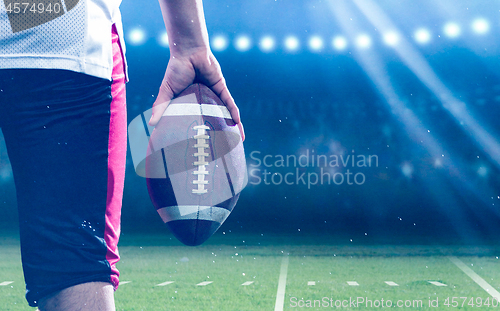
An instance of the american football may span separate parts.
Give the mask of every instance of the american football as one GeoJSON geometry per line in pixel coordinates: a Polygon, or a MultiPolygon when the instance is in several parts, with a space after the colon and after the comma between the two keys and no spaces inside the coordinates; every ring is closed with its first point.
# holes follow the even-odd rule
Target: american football
{"type": "Polygon", "coordinates": [[[193,84],[170,102],[161,119],[151,134],[148,146],[145,169],[148,190],[151,199],[160,216],[174,235],[183,243],[191,246],[200,245],[216,232],[234,208],[241,192],[247,183],[247,171],[242,139],[238,128],[232,119],[228,110],[216,94],[203,84],[193,84]]]}

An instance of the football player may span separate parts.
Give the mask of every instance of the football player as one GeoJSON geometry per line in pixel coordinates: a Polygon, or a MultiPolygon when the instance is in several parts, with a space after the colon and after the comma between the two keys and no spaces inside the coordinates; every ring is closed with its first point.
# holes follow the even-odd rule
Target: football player
{"type": "MultiPolygon", "coordinates": [[[[4,135],[13,171],[18,201],[22,261],[26,284],[26,298],[30,306],[37,306],[41,310],[92,310],[107,311],[115,309],[113,294],[119,283],[119,273],[116,267],[119,257],[117,246],[120,233],[120,219],[127,147],[126,124],[125,83],[127,79],[122,28],[119,7],[121,0],[87,0],[13,1],[0,3],[0,127],[4,135]]],[[[158,122],[170,99],[195,81],[203,82],[222,98],[243,134],[238,109],[228,90],[219,65],[210,49],[201,0],[159,0],[170,43],[170,60],[155,103],[150,124],[154,126],[158,122]]]]}

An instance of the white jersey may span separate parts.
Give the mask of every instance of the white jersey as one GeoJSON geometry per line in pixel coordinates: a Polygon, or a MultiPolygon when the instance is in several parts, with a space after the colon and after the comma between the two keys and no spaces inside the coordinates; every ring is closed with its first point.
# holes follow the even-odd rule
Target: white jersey
{"type": "Polygon", "coordinates": [[[121,0],[5,0],[0,2],[0,68],[31,68],[64,69],[82,73],[110,80],[113,67],[111,38],[112,24],[116,25],[123,53],[125,52],[121,19],[119,7],[121,0]]]}

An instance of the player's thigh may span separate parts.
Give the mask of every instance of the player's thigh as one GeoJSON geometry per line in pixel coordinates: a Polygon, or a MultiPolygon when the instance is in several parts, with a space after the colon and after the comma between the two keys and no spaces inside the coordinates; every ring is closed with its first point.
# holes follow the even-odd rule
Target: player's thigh
{"type": "Polygon", "coordinates": [[[19,212],[22,258],[27,290],[27,298],[31,305],[36,305],[38,299],[65,288],[88,282],[111,282],[112,266],[108,260],[110,250],[106,239],[109,192],[109,141],[112,110],[111,81],[62,70],[21,70],[11,73],[12,79],[3,87],[7,94],[1,96],[10,104],[3,109],[9,117],[3,119],[2,127],[15,179],[19,212]]]}

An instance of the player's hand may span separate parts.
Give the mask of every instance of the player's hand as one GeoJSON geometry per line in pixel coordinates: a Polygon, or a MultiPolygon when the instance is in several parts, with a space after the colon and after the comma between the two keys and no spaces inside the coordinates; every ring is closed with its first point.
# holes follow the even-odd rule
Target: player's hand
{"type": "Polygon", "coordinates": [[[218,95],[227,107],[234,121],[237,125],[240,131],[243,141],[245,138],[244,130],[240,117],[239,110],[226,85],[220,66],[218,62],[210,50],[200,48],[181,55],[171,56],[156,100],[153,105],[153,113],[149,123],[151,126],[155,126],[159,121],[167,107],[171,99],[173,98],[193,83],[202,83],[211,88],[214,93],[218,95]]]}

